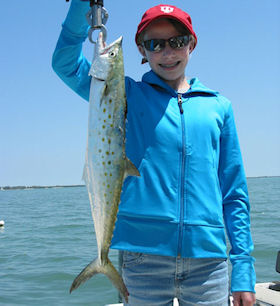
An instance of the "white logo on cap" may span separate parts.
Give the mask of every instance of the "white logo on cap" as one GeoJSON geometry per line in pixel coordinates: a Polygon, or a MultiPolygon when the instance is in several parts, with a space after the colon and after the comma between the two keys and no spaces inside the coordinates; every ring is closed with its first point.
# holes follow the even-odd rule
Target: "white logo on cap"
{"type": "Polygon", "coordinates": [[[174,10],[175,9],[169,6],[161,6],[161,11],[165,13],[172,13],[174,10]]]}

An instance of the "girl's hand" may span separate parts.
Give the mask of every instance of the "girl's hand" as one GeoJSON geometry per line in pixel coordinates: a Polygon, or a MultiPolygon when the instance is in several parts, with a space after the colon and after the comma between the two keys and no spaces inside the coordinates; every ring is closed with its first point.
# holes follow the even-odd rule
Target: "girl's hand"
{"type": "Polygon", "coordinates": [[[234,292],[232,293],[233,299],[233,305],[236,306],[252,306],[254,305],[256,301],[255,294],[252,292],[234,292]]]}

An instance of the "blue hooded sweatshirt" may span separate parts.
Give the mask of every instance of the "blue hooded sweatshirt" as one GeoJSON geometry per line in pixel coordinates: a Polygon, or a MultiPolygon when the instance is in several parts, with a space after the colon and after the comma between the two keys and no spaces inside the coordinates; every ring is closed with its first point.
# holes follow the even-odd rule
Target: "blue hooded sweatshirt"
{"type": "MultiPolygon", "coordinates": [[[[125,80],[128,110],[127,117],[126,151],[129,158],[140,171],[141,177],[128,177],[124,183],[116,226],[111,247],[120,250],[162,255],[202,258],[227,258],[225,228],[231,245],[229,255],[232,265],[231,291],[254,291],[255,280],[254,259],[250,256],[253,246],[250,231],[249,202],[245,175],[234,120],[231,103],[217,92],[204,87],[197,78],[189,80],[190,87],[187,92],[180,94],[168,85],[152,71],[144,74],[141,82],[137,82],[127,76],[125,80]]],[[[91,79],[88,75],[90,64],[82,54],[82,44],[86,38],[88,27],[83,16],[88,9],[88,4],[74,0],[64,23],[53,57],[53,68],[62,80],[82,97],[88,100],[91,79]]]]}

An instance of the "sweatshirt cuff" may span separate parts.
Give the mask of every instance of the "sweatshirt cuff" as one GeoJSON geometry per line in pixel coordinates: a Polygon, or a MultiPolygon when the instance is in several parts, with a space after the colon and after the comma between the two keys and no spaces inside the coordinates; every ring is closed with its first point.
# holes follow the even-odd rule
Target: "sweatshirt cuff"
{"type": "Polygon", "coordinates": [[[86,17],[87,12],[90,10],[89,2],[87,1],[76,0],[72,0],[71,3],[67,16],[63,24],[63,27],[67,29],[68,31],[69,32],[76,36],[85,37],[87,36],[87,34],[89,27],[86,17]]]}
{"type": "Polygon", "coordinates": [[[254,266],[255,259],[252,257],[248,257],[244,258],[239,258],[235,260],[232,261],[232,265],[231,286],[231,292],[236,292],[240,291],[253,292],[255,293],[255,289],[256,277],[254,266]]]}

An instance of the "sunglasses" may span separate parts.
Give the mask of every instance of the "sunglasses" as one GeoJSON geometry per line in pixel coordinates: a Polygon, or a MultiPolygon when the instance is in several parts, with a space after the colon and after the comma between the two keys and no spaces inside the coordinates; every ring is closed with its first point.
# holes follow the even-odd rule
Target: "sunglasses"
{"type": "Polygon", "coordinates": [[[166,42],[168,42],[169,46],[174,49],[179,49],[184,47],[187,46],[190,40],[188,35],[186,35],[182,36],[172,37],[168,39],[153,39],[147,40],[143,42],[143,46],[144,46],[146,50],[153,52],[158,52],[162,51],[165,47],[166,46],[166,42]]]}

